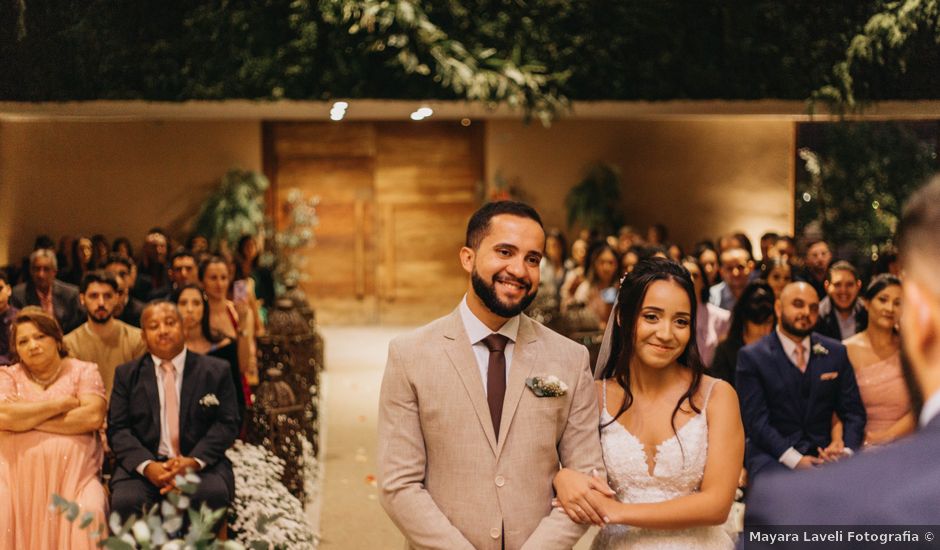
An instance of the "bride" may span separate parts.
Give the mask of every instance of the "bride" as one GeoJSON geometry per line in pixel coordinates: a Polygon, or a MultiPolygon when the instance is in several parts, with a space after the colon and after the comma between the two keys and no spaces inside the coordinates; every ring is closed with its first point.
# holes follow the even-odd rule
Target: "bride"
{"type": "Polygon", "coordinates": [[[677,263],[656,258],[638,263],[622,284],[598,361],[598,397],[601,419],[601,439],[611,492],[604,481],[564,468],[554,478],[558,505],[577,523],[594,523],[604,526],[591,547],[598,550],[659,548],[680,549],[732,549],[733,542],[722,526],[728,517],[742,467],[744,447],[744,434],[736,393],[728,383],[706,375],[696,351],[695,309],[697,302],[689,273],[677,263]]]}

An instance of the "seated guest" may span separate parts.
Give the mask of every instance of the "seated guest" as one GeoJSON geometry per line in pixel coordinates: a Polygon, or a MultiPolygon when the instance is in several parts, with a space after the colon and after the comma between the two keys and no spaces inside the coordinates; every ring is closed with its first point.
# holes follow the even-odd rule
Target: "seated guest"
{"type": "Polygon", "coordinates": [[[238,347],[238,362],[246,382],[257,384],[256,346],[254,333],[255,321],[253,311],[244,296],[233,301],[228,298],[231,285],[230,273],[226,261],[219,256],[206,258],[200,266],[199,275],[208,300],[209,308],[207,313],[211,331],[216,335],[228,338],[236,342],[238,347]]]}
{"type": "Polygon", "coordinates": [[[123,520],[160,502],[165,494],[175,489],[175,477],[188,471],[197,471],[201,481],[191,499],[191,508],[198,509],[203,502],[213,509],[228,507],[234,496],[234,479],[231,464],[224,454],[238,435],[239,423],[235,394],[228,365],[223,361],[185,350],[180,312],[170,302],[154,302],[147,305],[142,316],[143,335],[148,351],[143,357],[120,366],[116,371],[108,417],[108,440],[118,462],[111,483],[111,510],[118,513],[123,520]]]}
{"type": "Polygon", "coordinates": [[[184,285],[198,282],[198,270],[195,257],[189,250],[181,249],[174,253],[170,258],[167,273],[169,284],[168,286],[154,290],[149,297],[150,301],[158,300],[167,301],[171,300],[173,295],[184,285]]]}
{"type": "Polygon", "coordinates": [[[775,299],[774,292],[768,284],[760,279],[748,284],[731,313],[729,330],[725,339],[718,345],[714,355],[714,360],[710,367],[710,375],[725,380],[734,386],[738,352],[742,347],[755,343],[771,333],[776,322],[774,310],[775,299]]]}
{"type": "Polygon", "coordinates": [[[166,264],[168,249],[168,239],[166,233],[160,228],[155,227],[148,231],[142,250],[142,257],[138,265],[138,275],[135,286],[132,291],[132,295],[143,301],[148,300],[151,294],[159,291],[169,285],[166,270],[166,264]]]}
{"type": "Polygon", "coordinates": [[[146,349],[142,339],[140,330],[113,317],[115,305],[120,298],[119,286],[114,275],[105,271],[93,271],[86,274],[80,287],[80,300],[87,314],[88,321],[66,335],[64,339],[65,344],[72,357],[97,364],[105,389],[105,395],[109,398],[112,389],[115,369],[120,365],[143,355],[146,349]]]}
{"type": "Polygon", "coordinates": [[[12,291],[12,287],[9,283],[6,272],[0,269],[0,366],[11,364],[9,337],[10,328],[15,317],[19,310],[8,303],[12,291]]]}
{"type": "Polygon", "coordinates": [[[749,253],[744,248],[735,247],[726,250],[719,255],[720,266],[719,270],[722,281],[710,288],[709,303],[730,311],[750,280],[751,264],[749,253]]]}
{"type": "Polygon", "coordinates": [[[133,248],[129,239],[125,237],[117,237],[112,244],[111,250],[114,254],[131,260],[134,257],[133,248]]]}
{"type": "Polygon", "coordinates": [[[98,432],[105,418],[106,405],[103,386],[97,367],[93,364],[66,357],[61,330],[55,319],[36,307],[28,307],[21,311],[14,320],[11,334],[16,365],[0,369],[0,547],[11,549],[93,549],[98,546],[89,533],[99,525],[105,526],[106,497],[98,476],[102,463],[102,451],[98,432]],[[70,521],[50,508],[49,504],[54,493],[78,504],[82,510],[93,514],[94,523],[91,530],[80,529],[79,521],[70,521]]]}
{"type": "Polygon", "coordinates": [[[104,267],[105,271],[114,275],[118,283],[120,295],[115,303],[114,317],[127,324],[139,328],[140,326],[140,316],[144,307],[144,303],[130,295],[130,290],[133,286],[133,280],[135,265],[131,260],[115,253],[109,256],[104,267]]]}
{"type": "Polygon", "coordinates": [[[213,332],[209,325],[209,318],[206,314],[209,308],[206,296],[201,286],[197,284],[187,284],[178,290],[172,302],[176,303],[182,317],[186,348],[197,353],[219,358],[225,361],[229,364],[235,386],[240,418],[245,419],[246,402],[250,402],[250,392],[242,382],[242,377],[238,361],[238,353],[236,341],[213,332]]]}
{"type": "Polygon", "coordinates": [[[848,360],[844,345],[839,342],[812,332],[818,312],[818,297],[814,289],[806,282],[796,282],[785,287],[775,306],[778,323],[776,331],[739,351],[737,359],[736,382],[747,438],[747,447],[745,465],[752,480],[765,471],[812,468],[823,463],[836,461],[846,452],[843,446],[850,448],[849,454],[862,446],[866,418],[852,367],[848,360]],[[843,441],[833,443],[832,426],[834,413],[843,423],[843,441]]]}
{"type": "Polygon", "coordinates": [[[774,296],[779,298],[782,289],[792,281],[792,269],[789,263],[782,256],[778,255],[762,262],[760,272],[760,278],[764,279],[770,286],[773,290],[774,296]]]}
{"type": "Polygon", "coordinates": [[[93,269],[93,263],[94,247],[91,239],[84,236],[79,236],[72,242],[70,259],[71,258],[69,271],[63,276],[62,280],[74,285],[79,285],[85,273],[93,269]]]}
{"type": "Polygon", "coordinates": [[[804,269],[798,279],[811,284],[816,291],[820,300],[826,297],[826,292],[825,283],[832,258],[832,254],[828,244],[822,240],[816,240],[810,242],[807,247],[804,260],[804,269]]]}
{"type": "Polygon", "coordinates": [[[107,238],[101,234],[96,234],[91,237],[92,247],[92,255],[91,264],[93,269],[102,269],[110,253],[110,247],[107,238]]]}
{"type": "Polygon", "coordinates": [[[711,366],[716,348],[721,340],[725,338],[729,328],[731,313],[707,302],[707,292],[704,282],[704,276],[700,267],[693,257],[686,257],[682,264],[689,272],[693,282],[698,303],[696,309],[696,343],[702,363],[707,367],[711,366]]]}
{"type": "Polygon", "coordinates": [[[236,266],[235,279],[240,280],[249,278],[253,281],[254,295],[261,303],[255,309],[264,308],[268,310],[274,307],[275,293],[273,272],[268,268],[260,264],[261,241],[253,235],[246,235],[239,240],[236,253],[236,266]]]}
{"type": "Polygon", "coordinates": [[[820,302],[819,311],[819,320],[815,329],[819,333],[837,340],[844,340],[865,329],[868,317],[864,306],[858,298],[862,283],[859,279],[856,270],[849,262],[840,261],[833,264],[829,270],[824,283],[826,297],[820,302]]]}
{"type": "Polygon", "coordinates": [[[902,373],[900,353],[900,340],[897,329],[901,308],[901,281],[893,275],[883,274],[875,277],[864,292],[864,299],[868,305],[869,321],[866,329],[844,341],[850,362],[853,366],[867,417],[865,445],[882,445],[914,431],[915,423],[910,397],[902,373]]]}
{"type": "Polygon", "coordinates": [[[618,285],[620,260],[615,250],[607,242],[602,241],[593,247],[588,257],[587,269],[584,280],[574,290],[569,301],[561,303],[563,313],[578,306],[584,307],[589,316],[593,321],[593,328],[604,330],[616,296],[616,285],[618,285]]]}
{"type": "Polygon", "coordinates": [[[84,321],[84,314],[81,310],[78,297],[79,292],[76,286],[57,280],[58,265],[55,253],[47,248],[33,251],[30,255],[30,265],[31,283],[22,283],[13,288],[11,302],[14,306],[21,309],[29,305],[38,306],[48,314],[54,317],[65,332],[71,331],[84,321]]]}
{"type": "MultiPolygon", "coordinates": [[[[31,282],[30,263],[29,256],[24,256],[21,261],[20,267],[12,273],[8,273],[9,277],[8,282],[12,287],[19,283],[27,283],[31,282]]],[[[55,242],[47,235],[39,235],[35,240],[32,251],[43,249],[48,249],[55,252],[55,242]]]]}

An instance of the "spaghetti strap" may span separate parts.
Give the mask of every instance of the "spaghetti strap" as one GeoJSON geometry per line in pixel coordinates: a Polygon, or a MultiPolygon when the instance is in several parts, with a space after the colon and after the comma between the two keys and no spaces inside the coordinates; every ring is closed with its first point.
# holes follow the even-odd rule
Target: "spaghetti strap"
{"type": "Polygon", "coordinates": [[[710,385],[706,390],[702,410],[703,414],[706,411],[708,404],[712,391],[717,383],[718,383],[719,379],[713,378],[710,385]]]}
{"type": "Polygon", "coordinates": [[[607,380],[609,379],[604,379],[603,382],[602,403],[603,401],[603,410],[606,414],[607,410],[607,380]]]}

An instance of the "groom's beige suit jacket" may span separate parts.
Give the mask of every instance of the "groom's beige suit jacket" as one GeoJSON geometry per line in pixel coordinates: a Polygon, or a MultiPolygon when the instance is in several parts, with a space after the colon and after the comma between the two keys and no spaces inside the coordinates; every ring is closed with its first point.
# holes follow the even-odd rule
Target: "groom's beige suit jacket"
{"type": "Polygon", "coordinates": [[[532,549],[538,550],[571,548],[587,529],[572,522],[561,509],[552,509],[553,479],[560,465],[586,473],[596,470],[605,477],[598,431],[599,410],[586,348],[522,315],[509,372],[499,437],[494,432],[481,374],[458,309],[449,315],[392,341],[381,389],[378,434],[378,471],[381,504],[414,548],[501,550],[532,549]],[[556,375],[569,387],[564,397],[537,397],[526,385],[527,377],[556,375]]]}

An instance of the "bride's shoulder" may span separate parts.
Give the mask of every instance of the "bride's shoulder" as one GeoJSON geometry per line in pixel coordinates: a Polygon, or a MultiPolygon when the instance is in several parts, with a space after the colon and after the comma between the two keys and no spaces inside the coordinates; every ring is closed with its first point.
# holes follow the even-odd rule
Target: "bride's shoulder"
{"type": "Polygon", "coordinates": [[[703,375],[699,387],[697,394],[697,401],[711,410],[713,403],[718,402],[719,406],[724,405],[729,403],[737,407],[739,406],[736,392],[733,386],[725,380],[707,375],[703,375]]]}

